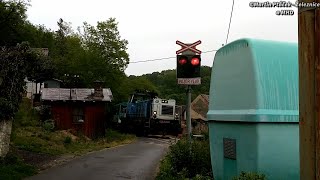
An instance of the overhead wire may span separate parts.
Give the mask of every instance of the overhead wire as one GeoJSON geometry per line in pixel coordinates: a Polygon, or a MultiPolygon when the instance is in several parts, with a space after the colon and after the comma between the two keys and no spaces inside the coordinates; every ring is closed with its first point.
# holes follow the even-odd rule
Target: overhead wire
{"type": "Polygon", "coordinates": [[[226,43],[227,45],[230,30],[232,19],[233,12],[234,6],[234,0],[232,1],[232,3],[233,1],[232,6],[230,17],[228,29],[227,34],[225,45],[226,43]]]}
{"type": "MultiPolygon", "coordinates": [[[[130,64],[135,63],[149,62],[156,61],[164,60],[173,59],[177,57],[175,56],[171,56],[173,57],[167,57],[154,59],[146,60],[136,61],[130,62],[130,64]]],[[[210,50],[208,51],[202,52],[203,55],[205,53],[214,52],[218,50],[210,50]]]]}
{"type": "MultiPolygon", "coordinates": [[[[171,56],[173,57],[166,57],[154,59],[146,60],[137,61],[129,62],[129,64],[138,63],[148,62],[157,61],[164,60],[173,59],[177,57],[175,56],[171,56]]],[[[232,1],[232,5],[231,12],[229,22],[227,34],[225,44],[229,43],[228,42],[229,34],[230,34],[230,30],[232,19],[233,12],[234,6],[234,0],[232,1]]],[[[205,53],[217,51],[218,50],[211,50],[203,52],[202,51],[203,55],[205,53]]]]}

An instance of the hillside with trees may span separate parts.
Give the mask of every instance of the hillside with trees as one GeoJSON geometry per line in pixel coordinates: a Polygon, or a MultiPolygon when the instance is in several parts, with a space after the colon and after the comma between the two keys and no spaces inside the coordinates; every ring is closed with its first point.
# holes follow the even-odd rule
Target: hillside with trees
{"type": "MultiPolygon", "coordinates": [[[[186,103],[186,86],[177,84],[176,74],[176,70],[164,70],[166,71],[158,72],[154,72],[150,74],[146,74],[141,76],[129,76],[128,79],[133,82],[133,81],[137,81],[144,82],[145,86],[142,87],[144,87],[157,92],[161,98],[174,99],[177,101],[177,104],[182,105],[186,103]]],[[[202,66],[201,69],[201,85],[193,86],[192,87],[192,99],[193,99],[200,94],[207,94],[209,93],[211,73],[211,67],[206,66],[202,66]]]]}

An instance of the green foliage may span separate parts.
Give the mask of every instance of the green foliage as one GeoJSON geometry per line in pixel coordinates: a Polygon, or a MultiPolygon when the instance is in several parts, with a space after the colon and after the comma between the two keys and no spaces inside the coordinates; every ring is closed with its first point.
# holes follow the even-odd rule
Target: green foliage
{"type": "Polygon", "coordinates": [[[15,155],[11,153],[9,153],[5,158],[1,159],[0,160],[0,179],[22,179],[29,176],[36,174],[36,169],[33,167],[24,163],[20,158],[15,155]]]}
{"type": "Polygon", "coordinates": [[[233,178],[233,180],[266,180],[266,176],[264,174],[260,174],[251,172],[244,172],[242,171],[239,176],[233,178]]]}
{"type": "Polygon", "coordinates": [[[25,41],[29,42],[31,47],[36,48],[48,48],[50,53],[53,50],[54,46],[54,33],[49,29],[48,29],[43,25],[34,25],[31,23],[27,21],[24,24],[24,25],[20,31],[21,35],[21,40],[19,41],[25,41]]]}
{"type": "Polygon", "coordinates": [[[55,120],[50,119],[45,121],[44,120],[42,127],[43,125],[43,128],[47,131],[53,132],[55,128],[54,121],[55,120]]]}
{"type": "Polygon", "coordinates": [[[124,39],[120,39],[120,34],[117,27],[118,24],[114,18],[111,18],[105,21],[99,22],[94,26],[84,22],[83,26],[78,28],[79,33],[74,33],[69,23],[66,23],[62,18],[58,22],[59,29],[54,34],[54,47],[50,49],[50,53],[55,65],[58,70],[56,74],[57,78],[63,80],[65,85],[77,87],[90,88],[93,86],[93,82],[97,80],[104,81],[105,86],[112,89],[113,91],[114,98],[123,100],[125,92],[123,92],[121,86],[126,78],[124,71],[129,61],[129,56],[126,51],[128,42],[124,39]],[[65,78],[64,74],[76,74],[80,76],[75,83],[73,79],[65,78]]]}
{"type": "MultiPolygon", "coordinates": [[[[181,105],[186,103],[186,91],[185,86],[179,85],[177,85],[176,75],[176,71],[174,70],[167,70],[160,72],[155,72],[151,74],[142,75],[141,77],[144,77],[148,79],[155,87],[159,92],[161,98],[174,99],[177,101],[177,104],[181,105]]],[[[193,99],[200,94],[209,94],[210,85],[211,73],[211,67],[206,66],[202,66],[201,69],[201,85],[199,86],[193,86],[192,89],[192,99],[193,99]]],[[[140,76],[136,77],[139,78],[140,76]]]]}
{"type": "Polygon", "coordinates": [[[19,111],[15,114],[14,120],[15,122],[13,123],[14,127],[18,127],[35,126],[39,126],[40,124],[38,112],[31,107],[31,102],[29,99],[23,98],[23,99],[19,107],[19,111]]]}
{"type": "Polygon", "coordinates": [[[99,54],[100,57],[104,60],[103,62],[110,65],[109,70],[113,70],[117,69],[123,72],[129,62],[129,56],[126,51],[128,42],[127,40],[121,39],[118,29],[118,24],[115,18],[110,18],[106,21],[98,22],[96,27],[92,26],[85,22],[83,26],[83,32],[81,37],[84,47],[91,52],[95,54],[99,54]]]}
{"type": "Polygon", "coordinates": [[[27,1],[22,0],[20,1],[14,0],[10,0],[8,1],[0,1],[0,46],[14,46],[18,43],[21,43],[23,38],[22,36],[21,29],[23,29],[23,26],[26,21],[26,15],[27,1]]]}
{"type": "Polygon", "coordinates": [[[71,144],[72,140],[71,137],[67,136],[66,138],[65,136],[64,143],[67,144],[71,144]]]}
{"type": "Polygon", "coordinates": [[[167,179],[183,179],[187,178],[198,179],[212,179],[211,163],[209,143],[208,139],[202,140],[203,141],[198,140],[194,140],[190,146],[186,139],[181,139],[177,144],[170,146],[170,151],[163,161],[161,162],[160,171],[157,177],[158,180],[167,179]]]}
{"type": "Polygon", "coordinates": [[[194,180],[212,180],[213,178],[209,176],[204,176],[197,174],[199,175],[197,175],[193,178],[191,179],[194,180]]]}
{"type": "Polygon", "coordinates": [[[123,141],[129,138],[133,138],[136,136],[128,134],[123,134],[115,130],[111,129],[107,129],[106,132],[106,137],[109,142],[118,141],[123,141]]]}
{"type": "Polygon", "coordinates": [[[24,91],[25,82],[24,80],[27,76],[32,74],[34,67],[38,67],[36,62],[40,61],[41,57],[40,57],[30,49],[29,43],[23,43],[18,45],[15,47],[2,47],[0,50],[0,120],[7,119],[11,119],[18,110],[19,109],[19,105],[22,99],[22,95],[24,91]]]}
{"type": "Polygon", "coordinates": [[[50,120],[52,117],[51,112],[51,108],[50,106],[46,106],[42,105],[40,108],[40,112],[39,113],[41,122],[42,121],[50,120]]]}

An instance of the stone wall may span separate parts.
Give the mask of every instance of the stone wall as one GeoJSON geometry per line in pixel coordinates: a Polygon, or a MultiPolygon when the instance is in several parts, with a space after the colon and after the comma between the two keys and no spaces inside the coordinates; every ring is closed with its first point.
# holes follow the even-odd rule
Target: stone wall
{"type": "Polygon", "coordinates": [[[5,157],[9,150],[10,144],[10,139],[12,127],[12,120],[8,121],[9,120],[3,121],[4,120],[0,121],[0,157],[5,157]]]}

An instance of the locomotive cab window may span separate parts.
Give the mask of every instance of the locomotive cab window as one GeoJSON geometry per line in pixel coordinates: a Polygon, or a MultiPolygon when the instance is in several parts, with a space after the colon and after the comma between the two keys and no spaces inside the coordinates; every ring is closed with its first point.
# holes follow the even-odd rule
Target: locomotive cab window
{"type": "Polygon", "coordinates": [[[84,109],[80,107],[77,107],[73,109],[73,123],[83,123],[84,121],[85,116],[84,115],[84,109]]]}

